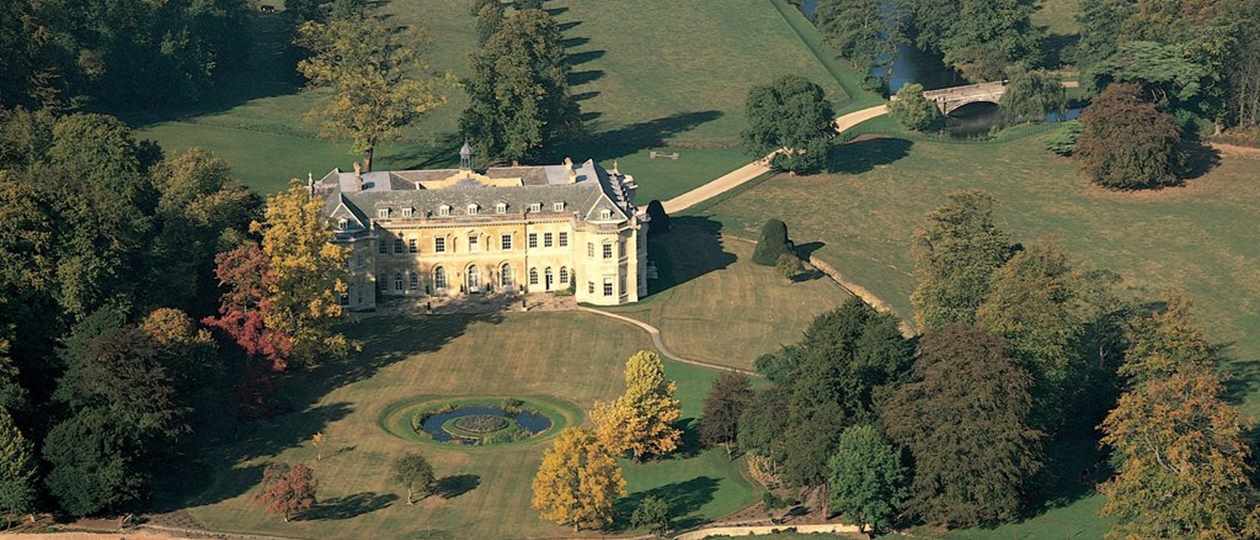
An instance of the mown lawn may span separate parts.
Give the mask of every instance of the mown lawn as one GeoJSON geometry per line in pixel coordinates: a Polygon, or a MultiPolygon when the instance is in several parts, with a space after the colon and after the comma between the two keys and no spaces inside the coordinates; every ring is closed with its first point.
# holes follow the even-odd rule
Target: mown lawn
{"type": "MultiPolygon", "coordinates": [[[[564,535],[568,531],[541,520],[529,506],[532,480],[547,442],[468,450],[407,442],[383,431],[377,422],[383,408],[396,401],[418,395],[544,395],[566,400],[586,410],[598,399],[610,399],[621,393],[624,361],[632,352],[652,346],[644,333],[626,324],[573,312],[437,318],[377,317],[356,324],[350,333],[365,341],[365,350],[351,358],[294,374],[284,387],[294,412],[248,427],[227,447],[209,449],[202,481],[187,483],[185,497],[161,501],[164,507],[187,509],[195,519],[211,529],[312,538],[510,538],[564,535]],[[300,519],[287,523],[264,512],[250,500],[266,464],[277,461],[313,466],[319,485],[319,505],[300,519]],[[389,465],[397,455],[419,449],[434,463],[442,493],[409,507],[389,480],[389,465]],[[319,431],[327,436],[323,459],[319,461],[309,439],[319,431]]],[[[757,494],[720,449],[644,464],[623,463],[632,494],[621,505],[626,510],[647,492],[666,497],[684,523],[697,523],[722,516],[754,502],[757,494]]],[[[686,419],[695,420],[714,371],[667,362],[667,376],[677,381],[686,419]]]]}
{"type": "MultiPolygon", "coordinates": [[[[670,233],[652,237],[649,247],[661,279],[649,281],[650,296],[635,305],[606,309],[653,324],[661,331],[663,341],[670,350],[687,358],[750,369],[758,356],[799,341],[802,333],[816,315],[833,308],[849,298],[849,294],[823,275],[814,274],[795,282],[789,282],[776,268],[757,265],[750,259],[755,245],[746,240],[722,234],[721,224],[711,220],[684,217],[673,219],[670,233]]],[[[757,235],[739,231],[748,239],[755,239],[757,235]]]]}
{"type": "MultiPolygon", "coordinates": [[[[580,161],[591,157],[611,166],[613,160],[640,181],[639,200],[667,199],[746,163],[750,158],[739,149],[738,133],[745,125],[744,100],[749,88],[787,73],[803,75],[821,84],[839,107],[849,101],[844,89],[814,56],[775,7],[761,0],[704,0],[677,2],[666,0],[552,1],[545,4],[563,27],[573,63],[572,90],[582,106],[584,122],[590,134],[554,151],[580,161]],[[649,150],[680,153],[679,160],[649,160],[649,150]]],[[[225,157],[242,180],[264,194],[281,188],[293,177],[320,176],[335,166],[347,170],[354,159],[347,144],[319,140],[315,126],[303,119],[315,96],[302,92],[284,43],[288,36],[281,15],[253,16],[255,53],[246,72],[194,109],[133,112],[125,115],[147,137],[157,140],[169,152],[197,145],[225,157]]],[[[473,21],[463,0],[390,0],[381,5],[388,24],[423,24],[430,38],[424,52],[432,70],[467,76],[467,57],[476,48],[473,21]]],[[[451,166],[460,142],[456,134],[458,115],[467,103],[461,89],[448,88],[449,103],[411,127],[404,142],[386,145],[377,152],[377,169],[451,166]]]]}
{"type": "MultiPolygon", "coordinates": [[[[952,191],[977,188],[987,191],[999,201],[998,222],[1023,243],[1054,237],[1072,254],[1094,266],[1119,272],[1134,298],[1149,299],[1168,289],[1184,289],[1195,301],[1198,318],[1216,340],[1230,344],[1231,362],[1222,367],[1238,376],[1230,388],[1246,414],[1260,414],[1260,252],[1254,225],[1260,217],[1260,159],[1225,155],[1218,166],[1183,187],[1152,193],[1113,193],[1094,188],[1077,174],[1073,163],[1043,150],[1047,129],[1027,128],[992,144],[956,143],[921,137],[879,136],[878,124],[858,129],[867,135],[839,149],[840,173],[804,177],[776,176],[694,211],[699,216],[716,220],[735,233],[752,236],[765,218],[783,218],[795,242],[823,242],[817,255],[891,304],[902,317],[911,317],[909,295],[913,286],[910,241],[914,227],[952,191]]],[[[1091,496],[1022,524],[990,531],[967,531],[956,534],[970,538],[994,537],[1063,538],[1063,523],[1075,523],[1091,538],[1102,528],[1094,514],[1100,499],[1091,496]]]]}

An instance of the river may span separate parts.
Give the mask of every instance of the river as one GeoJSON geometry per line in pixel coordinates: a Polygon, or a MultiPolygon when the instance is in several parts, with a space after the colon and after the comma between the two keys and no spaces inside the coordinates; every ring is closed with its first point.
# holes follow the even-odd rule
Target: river
{"type": "MultiPolygon", "coordinates": [[[[885,69],[892,70],[887,78],[889,92],[894,93],[907,84],[918,83],[928,90],[968,84],[957,72],[944,65],[939,57],[922,51],[908,42],[897,45],[894,57],[888,68],[877,68],[875,74],[883,76],[885,69]]],[[[946,117],[945,130],[950,136],[966,139],[987,137],[997,128],[1004,127],[1007,121],[997,104],[977,103],[962,107],[946,117]]],[[[1075,119],[1080,113],[1080,109],[1068,109],[1061,114],[1053,113],[1047,115],[1046,122],[1056,122],[1075,119]]],[[[818,0],[801,0],[801,12],[812,21],[818,4],[818,0]]],[[[894,2],[884,2],[884,9],[893,10],[894,2]]]]}

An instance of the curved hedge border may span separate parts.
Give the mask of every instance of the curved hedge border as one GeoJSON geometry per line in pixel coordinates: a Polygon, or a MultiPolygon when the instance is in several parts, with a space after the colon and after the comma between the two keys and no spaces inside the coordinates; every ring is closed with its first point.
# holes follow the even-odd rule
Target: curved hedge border
{"type": "Polygon", "coordinates": [[[398,401],[385,406],[378,415],[377,424],[383,430],[403,440],[448,449],[473,452],[482,452],[533,445],[551,439],[566,427],[580,425],[586,417],[581,408],[569,402],[545,395],[521,396],[446,396],[422,395],[398,401]],[[517,399],[524,402],[524,407],[536,410],[550,419],[552,423],[551,427],[539,434],[519,441],[497,443],[485,446],[454,444],[435,441],[429,434],[413,429],[413,419],[416,415],[449,406],[482,405],[500,406],[507,399],[517,399]]]}

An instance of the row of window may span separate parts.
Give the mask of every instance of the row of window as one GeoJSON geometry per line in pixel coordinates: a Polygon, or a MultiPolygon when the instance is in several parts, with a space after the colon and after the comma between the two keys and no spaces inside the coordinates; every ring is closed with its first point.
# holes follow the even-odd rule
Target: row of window
{"type": "MultiPolygon", "coordinates": [[[[402,218],[411,218],[416,217],[416,209],[411,207],[404,207],[400,209],[402,218]]],[[[442,205],[437,208],[436,215],[440,217],[449,217],[452,207],[448,205],[442,205]]],[[[389,219],[392,215],[393,208],[378,208],[377,213],[379,219],[389,219]]],[[[479,215],[481,208],[479,204],[473,203],[466,206],[466,211],[467,215],[479,215]]],[[[505,214],[508,208],[508,204],[500,202],[495,205],[495,214],[505,214]]],[[[561,201],[552,203],[552,211],[557,212],[563,212],[566,207],[566,203],[561,201]]],[[[529,212],[533,213],[542,212],[542,203],[531,203],[529,206],[529,212]]]]}
{"type": "MultiPolygon", "coordinates": [[[[569,246],[569,236],[567,232],[556,233],[546,232],[542,234],[542,247],[549,248],[556,246],[564,248],[569,246]]],[[[417,238],[395,238],[392,243],[394,254],[410,253],[414,254],[419,252],[417,238]]],[[[469,252],[475,252],[480,251],[480,235],[473,234],[467,237],[469,252]]],[[[447,253],[447,246],[446,237],[435,237],[433,252],[438,253],[447,253]]],[[[512,235],[503,233],[500,237],[500,249],[505,251],[513,249],[512,235]]],[[[535,250],[539,247],[539,233],[529,233],[527,237],[528,247],[535,250]]],[[[389,242],[383,240],[378,243],[378,253],[383,254],[389,253],[389,242]]],[[[611,258],[611,244],[605,244],[605,258],[611,258]]],[[[593,244],[588,244],[588,256],[593,257],[593,244]]]]}
{"type": "MultiPolygon", "coordinates": [[[[405,273],[400,271],[393,275],[393,289],[399,291],[420,289],[419,273],[411,271],[405,273]]],[[[482,285],[479,268],[472,264],[466,270],[466,287],[471,290],[478,290],[482,285]]],[[[432,283],[434,290],[446,289],[449,285],[446,271],[444,267],[439,266],[433,269],[432,283]]],[[[511,264],[505,263],[499,267],[498,283],[505,288],[510,287],[514,284],[511,264]]],[[[567,267],[561,266],[558,272],[558,284],[567,287],[571,280],[575,278],[567,267]]],[[[548,290],[552,289],[556,275],[551,267],[546,267],[543,272],[544,288],[548,290]]],[[[528,282],[530,286],[537,286],[540,282],[538,268],[531,268],[528,272],[528,282]]],[[[385,282],[381,281],[381,288],[385,289],[385,282]]]]}

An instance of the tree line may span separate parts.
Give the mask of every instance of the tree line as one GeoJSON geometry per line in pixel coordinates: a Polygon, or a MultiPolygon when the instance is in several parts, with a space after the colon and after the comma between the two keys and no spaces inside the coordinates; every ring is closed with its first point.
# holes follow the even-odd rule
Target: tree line
{"type": "Polygon", "coordinates": [[[745,454],[756,475],[770,485],[823,493],[829,512],[867,527],[871,534],[896,526],[922,523],[952,527],[990,526],[1019,519],[1075,482],[1106,496],[1102,514],[1116,518],[1109,538],[1251,538],[1260,532],[1260,493],[1254,484],[1248,421],[1226,398],[1228,375],[1217,372],[1226,352],[1195,322],[1189,300],[1174,292],[1154,301],[1127,293],[1116,274],[1088,266],[1046,238],[1023,246],[999,227],[993,216],[996,201],[980,191],[955,193],[915,231],[913,247],[917,285],[911,298],[920,335],[908,339],[899,332],[896,319],[854,299],[814,319],[799,342],[757,359],[756,368],[770,383],[755,389],[746,376],[725,373],[710,390],[699,425],[702,442],[745,454]],[[1082,444],[1102,451],[1087,451],[1084,467],[1068,468],[1082,444]]]}

